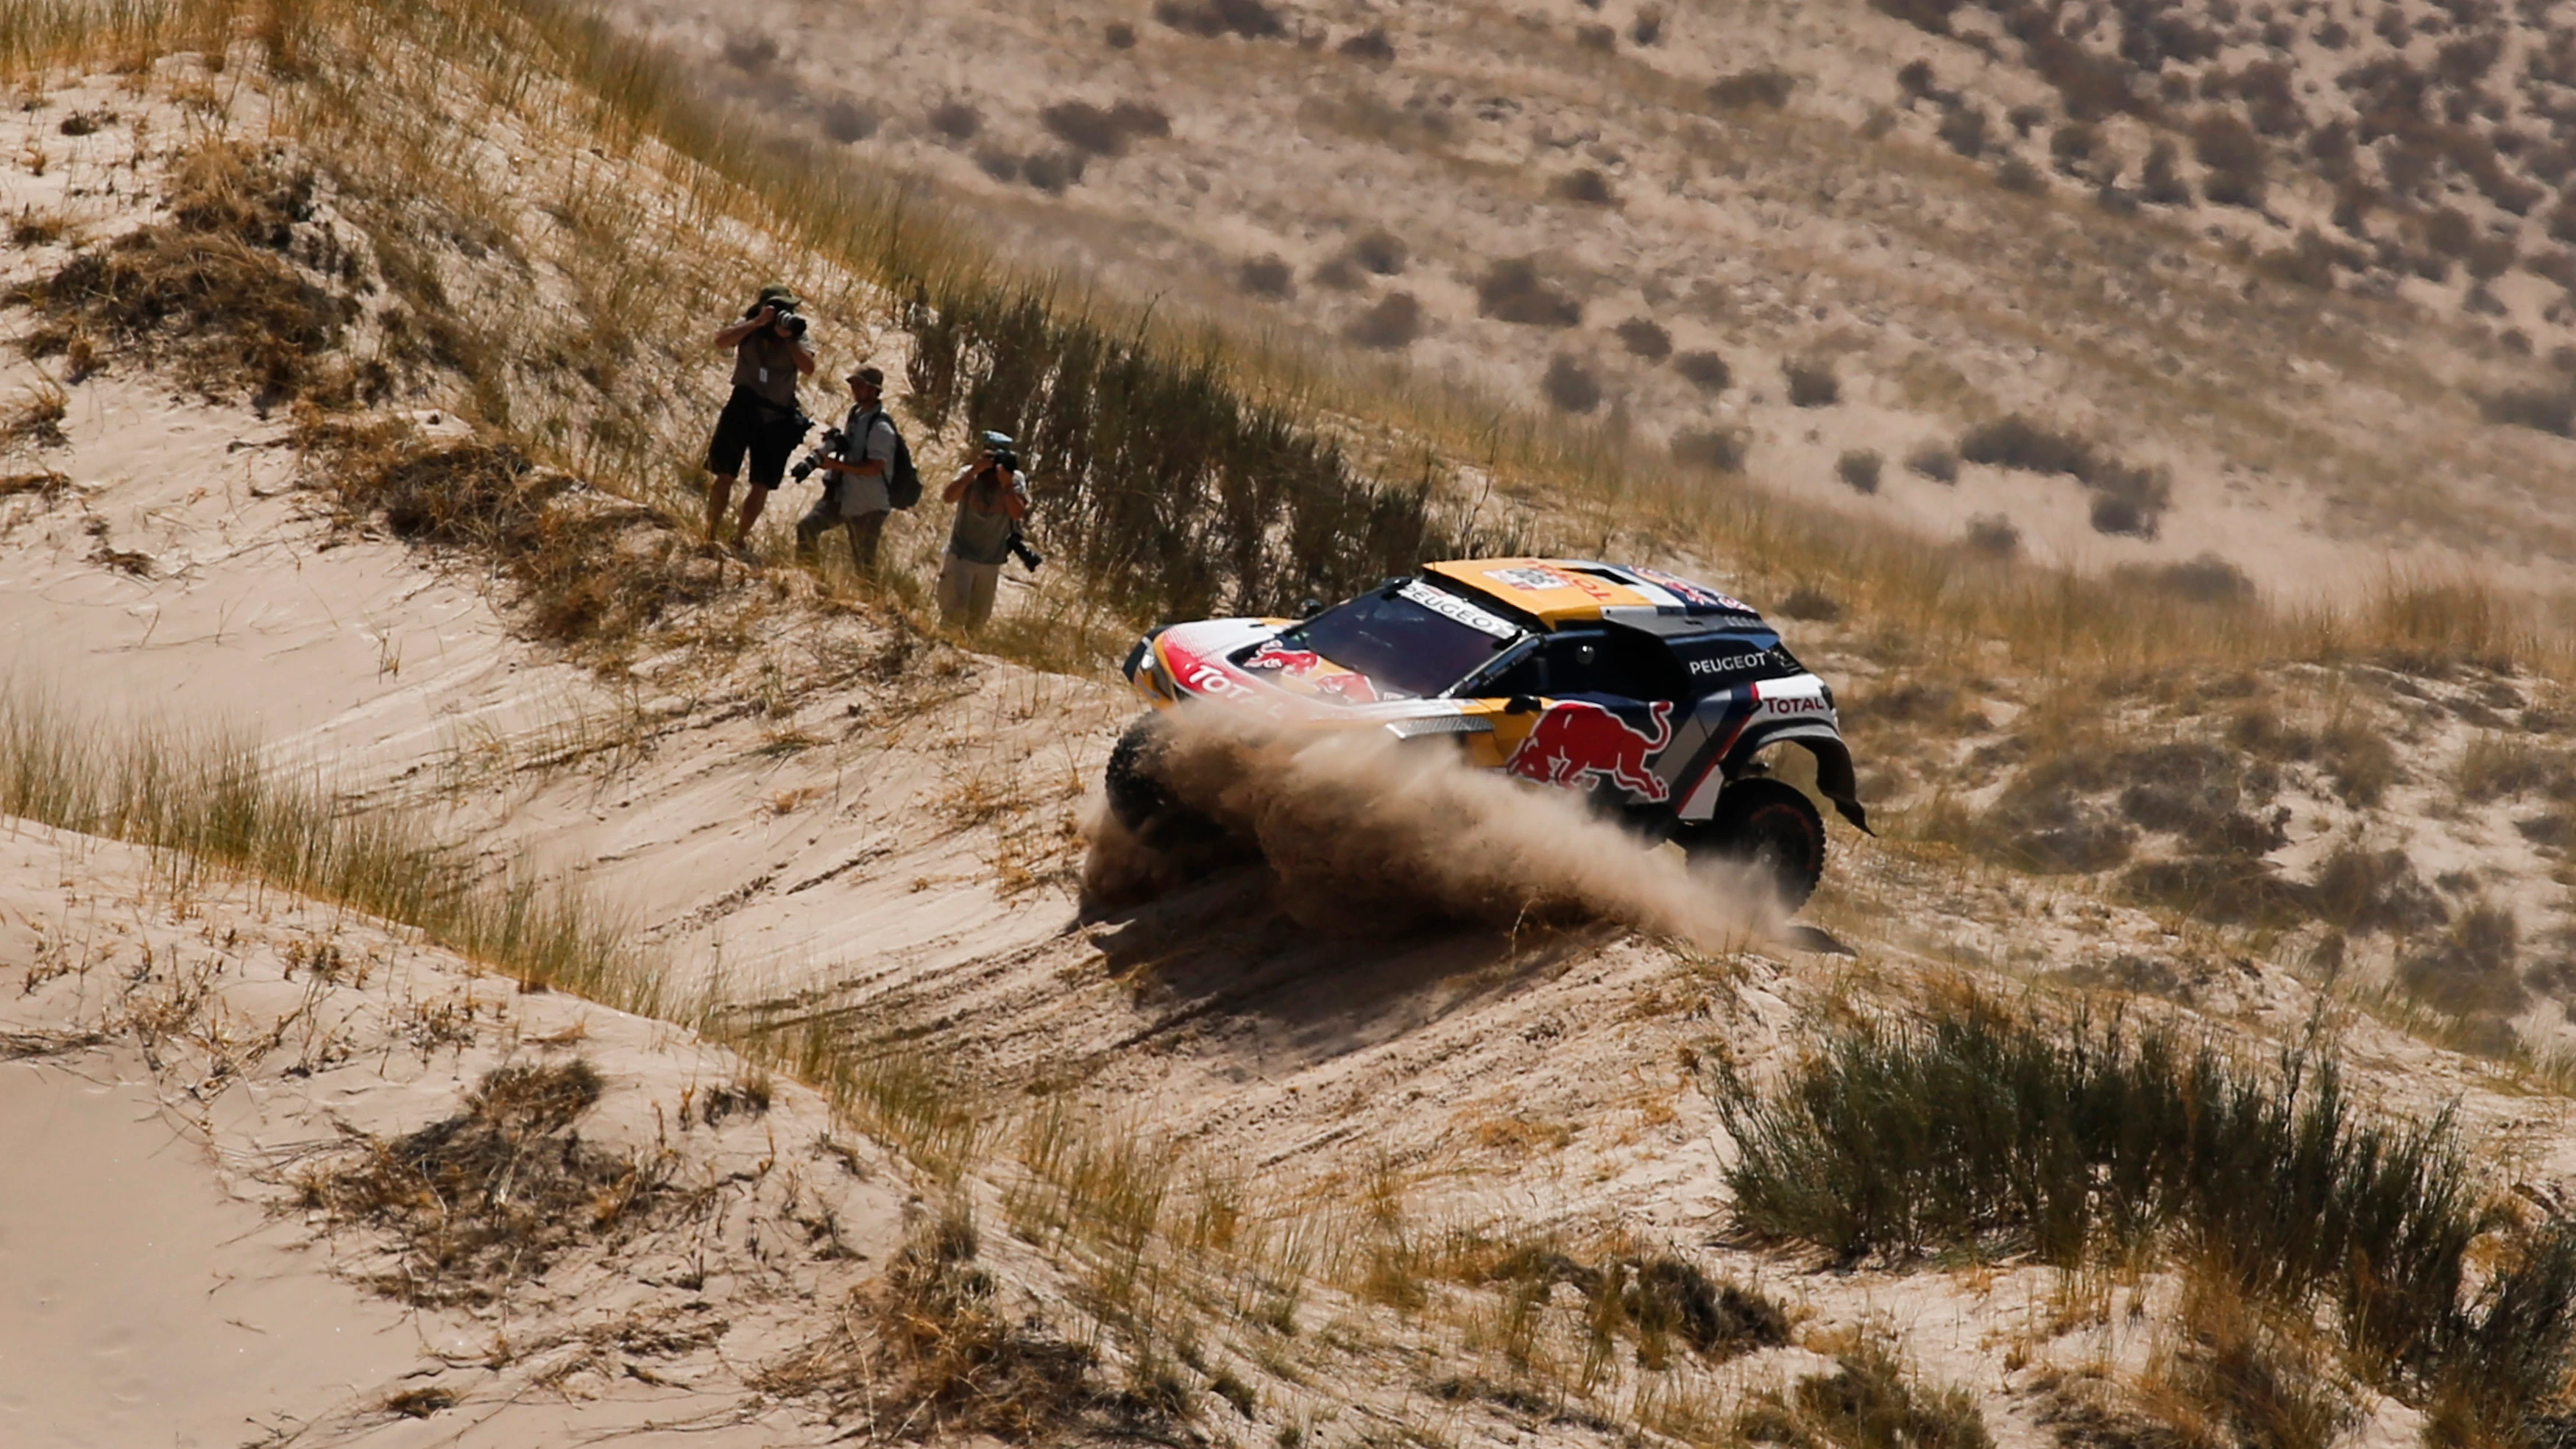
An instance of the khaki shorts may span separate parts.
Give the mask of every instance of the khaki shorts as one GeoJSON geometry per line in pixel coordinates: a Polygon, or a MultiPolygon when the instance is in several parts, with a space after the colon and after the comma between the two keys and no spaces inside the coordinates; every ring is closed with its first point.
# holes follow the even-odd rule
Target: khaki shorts
{"type": "Polygon", "coordinates": [[[937,584],[936,597],[942,623],[954,622],[962,614],[965,629],[978,630],[987,622],[992,611],[1002,565],[970,563],[952,552],[945,556],[943,569],[937,584]]]}

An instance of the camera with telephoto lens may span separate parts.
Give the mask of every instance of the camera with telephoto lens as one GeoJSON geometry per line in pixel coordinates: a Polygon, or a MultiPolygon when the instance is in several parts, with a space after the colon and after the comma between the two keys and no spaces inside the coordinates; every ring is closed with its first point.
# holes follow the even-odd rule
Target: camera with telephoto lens
{"type": "Polygon", "coordinates": [[[774,309],[773,326],[783,324],[789,337],[800,340],[806,335],[809,323],[792,305],[773,299],[756,302],[744,315],[746,320],[755,319],[764,308],[774,309]]]}
{"type": "Polygon", "coordinates": [[[1006,544],[1009,554],[1033,574],[1040,569],[1044,561],[1043,557],[1033,548],[1015,523],[1006,544]]]}
{"type": "Polygon", "coordinates": [[[839,428],[826,429],[818,446],[797,463],[790,471],[791,477],[800,484],[810,478],[825,457],[839,455],[844,447],[845,436],[839,428]]]}

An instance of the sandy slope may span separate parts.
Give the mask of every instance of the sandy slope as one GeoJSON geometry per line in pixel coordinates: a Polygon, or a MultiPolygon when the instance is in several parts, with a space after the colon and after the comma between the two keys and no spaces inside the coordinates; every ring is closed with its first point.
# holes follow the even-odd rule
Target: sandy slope
{"type": "Polygon", "coordinates": [[[134,850],[11,821],[0,838],[0,926],[10,987],[0,1026],[0,1145],[16,1166],[0,1183],[0,1435],[13,1445],[554,1444],[601,1435],[621,1442],[765,1445],[822,1441],[832,1432],[749,1391],[745,1376],[809,1337],[851,1286],[878,1271],[900,1236],[906,1191],[883,1155],[839,1136],[813,1094],[779,1082],[766,1110],[701,1122],[690,1104],[744,1077],[740,1063],[664,1026],[568,998],[531,994],[343,913],[240,887],[173,893],[134,850]],[[661,1160],[684,1206],[563,1257],[495,1308],[410,1306],[368,1285],[403,1262],[381,1231],[342,1226],[300,1203],[309,1176],[346,1167],[357,1144],[413,1131],[455,1111],[459,1096],[494,1066],[579,1057],[607,1078],[607,1095],[580,1123],[591,1147],[661,1160]],[[794,1223],[828,1213],[838,1230],[823,1252],[794,1223]],[[326,945],[347,965],[337,980],[318,978],[306,963],[326,945]]]}

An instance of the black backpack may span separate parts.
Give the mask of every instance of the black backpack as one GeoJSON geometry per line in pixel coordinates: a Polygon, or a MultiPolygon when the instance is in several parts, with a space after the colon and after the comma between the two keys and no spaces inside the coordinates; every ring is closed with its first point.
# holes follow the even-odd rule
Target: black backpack
{"type": "Polygon", "coordinates": [[[922,487],[908,444],[889,412],[880,407],[863,422],[859,437],[850,441],[864,454],[866,432],[873,427],[874,419],[882,418],[894,436],[893,454],[886,471],[885,482],[888,501],[894,509],[905,510],[916,506],[920,500],[922,487]]]}

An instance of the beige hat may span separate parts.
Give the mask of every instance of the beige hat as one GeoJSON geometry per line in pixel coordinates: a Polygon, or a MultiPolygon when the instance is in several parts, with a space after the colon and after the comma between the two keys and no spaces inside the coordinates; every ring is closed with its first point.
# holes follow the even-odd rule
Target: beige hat
{"type": "Polygon", "coordinates": [[[852,383],[862,383],[882,389],[884,381],[884,372],[874,365],[865,365],[857,368],[847,375],[845,380],[852,383]]]}

